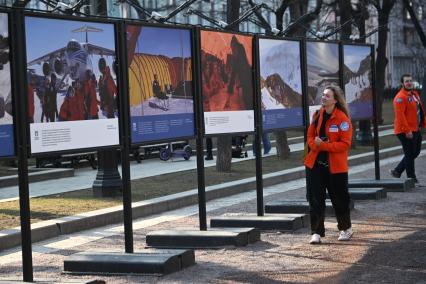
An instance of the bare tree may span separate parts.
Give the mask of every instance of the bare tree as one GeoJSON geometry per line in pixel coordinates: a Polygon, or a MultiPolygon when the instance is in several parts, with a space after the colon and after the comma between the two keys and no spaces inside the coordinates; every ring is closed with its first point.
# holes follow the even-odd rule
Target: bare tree
{"type": "MultiPolygon", "coordinates": [[[[407,10],[410,14],[410,16],[416,29],[418,35],[422,43],[424,49],[425,47],[426,49],[426,37],[421,25],[420,24],[415,13],[412,5],[412,1],[404,0],[403,1],[403,2],[407,10]]],[[[426,72],[424,71],[423,70],[422,90],[422,100],[424,104],[426,101],[426,72]]],[[[425,62],[424,51],[420,52],[413,57],[418,59],[417,62],[421,62],[421,66],[425,66],[424,64],[425,62]]],[[[421,5],[421,1],[420,3],[416,3],[417,5],[421,5]]],[[[422,72],[417,72],[421,75],[422,72]]],[[[413,51],[411,52],[415,53],[417,52],[413,51]]]]}
{"type": "Polygon", "coordinates": [[[397,0],[370,0],[369,2],[374,6],[377,11],[378,15],[378,38],[376,66],[376,83],[377,105],[378,119],[380,124],[383,124],[382,107],[384,98],[383,96],[385,84],[385,70],[388,63],[388,58],[386,57],[388,29],[380,28],[383,27],[387,27],[388,25],[390,13],[396,1],[397,0]]]}
{"type": "MultiPolygon", "coordinates": [[[[278,8],[275,13],[277,21],[276,28],[283,30],[283,17],[286,10],[289,9],[290,15],[290,23],[286,30],[286,35],[292,37],[306,37],[307,27],[309,27],[313,21],[317,18],[321,10],[323,2],[322,0],[317,0],[315,9],[308,13],[308,7],[309,1],[305,0],[301,1],[297,1],[283,0],[278,8]]],[[[290,155],[290,149],[288,145],[287,134],[286,130],[276,130],[272,133],[274,133],[276,139],[277,157],[280,159],[287,159],[290,155]]]]}
{"type": "MultiPolygon", "coordinates": [[[[231,171],[232,149],[232,135],[222,135],[217,138],[217,151],[216,170],[219,172],[227,172],[231,171]]],[[[227,0],[227,22],[231,23],[238,19],[241,4],[241,0],[227,0]]],[[[232,29],[238,32],[238,25],[236,25],[232,29]]]]}

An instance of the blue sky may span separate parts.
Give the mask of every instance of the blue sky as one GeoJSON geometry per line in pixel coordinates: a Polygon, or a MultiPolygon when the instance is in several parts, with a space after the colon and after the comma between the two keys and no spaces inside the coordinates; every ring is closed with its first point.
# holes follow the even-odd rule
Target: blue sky
{"type": "Polygon", "coordinates": [[[0,13],[0,35],[5,36],[3,37],[8,36],[8,19],[7,14],[3,13],[0,13]]]}
{"type": "Polygon", "coordinates": [[[93,27],[102,29],[103,32],[88,32],[89,43],[113,50],[115,50],[114,33],[114,26],[111,24],[102,24],[98,23],[51,19],[32,17],[26,17],[25,20],[27,54],[27,60],[30,61],[45,54],[66,46],[71,39],[74,39],[80,42],[85,42],[85,33],[74,33],[70,31],[86,25],[93,27]]]}
{"type": "MultiPolygon", "coordinates": [[[[85,43],[85,33],[73,33],[72,30],[79,28],[85,25],[104,30],[101,32],[88,32],[88,42],[95,45],[109,49],[115,50],[114,25],[80,21],[74,21],[59,19],[53,19],[33,17],[26,17],[25,20],[26,44],[27,62],[66,46],[71,39],[74,39],[82,43],[85,43]]],[[[94,55],[90,57],[92,64],[92,69],[95,75],[99,75],[97,64],[98,57],[100,56],[94,55]]],[[[37,74],[41,74],[41,65],[35,65],[30,67],[35,69],[37,74]]],[[[106,57],[107,65],[111,66],[113,58],[109,57],[106,57]]]]}
{"type": "Polygon", "coordinates": [[[181,57],[183,51],[183,57],[191,57],[191,52],[190,31],[182,29],[174,29],[154,27],[142,27],[141,32],[139,36],[138,41],[135,52],[138,53],[144,53],[154,55],[162,55],[170,57],[181,57]]]}
{"type": "Polygon", "coordinates": [[[316,66],[322,69],[330,71],[335,72],[339,70],[339,57],[338,44],[334,43],[314,42],[307,42],[307,61],[308,65],[316,66]]]}
{"type": "Polygon", "coordinates": [[[371,54],[371,50],[370,46],[364,46],[348,45],[344,45],[344,62],[346,66],[347,66],[354,72],[358,71],[361,61],[371,54]]]}

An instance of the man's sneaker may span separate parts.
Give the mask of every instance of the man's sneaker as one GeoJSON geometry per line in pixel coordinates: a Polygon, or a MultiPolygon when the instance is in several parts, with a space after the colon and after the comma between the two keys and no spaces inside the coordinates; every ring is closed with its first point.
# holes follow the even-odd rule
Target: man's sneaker
{"type": "Polygon", "coordinates": [[[313,234],[311,237],[311,238],[309,243],[312,244],[317,244],[321,243],[321,238],[319,234],[313,234]]]}
{"type": "Polygon", "coordinates": [[[353,232],[352,228],[348,228],[350,229],[340,231],[339,238],[338,236],[338,241],[346,241],[350,240],[351,236],[352,238],[353,232]]]}
{"type": "Polygon", "coordinates": [[[393,169],[390,169],[389,172],[390,173],[392,177],[396,178],[400,178],[401,177],[401,173],[400,173],[393,169]]]}

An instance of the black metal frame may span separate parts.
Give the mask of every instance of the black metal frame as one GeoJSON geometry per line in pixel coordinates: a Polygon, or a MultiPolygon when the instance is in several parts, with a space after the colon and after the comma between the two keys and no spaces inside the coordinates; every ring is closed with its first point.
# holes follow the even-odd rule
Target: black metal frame
{"type": "MultiPolygon", "coordinates": [[[[184,30],[188,30],[190,34],[191,54],[192,76],[192,84],[193,104],[194,124],[193,135],[187,136],[179,136],[166,139],[162,139],[143,142],[137,142],[133,143],[131,139],[131,146],[134,147],[144,146],[154,144],[175,142],[181,140],[187,140],[196,138],[196,114],[195,116],[196,108],[195,100],[196,94],[196,87],[194,82],[195,73],[195,69],[194,60],[197,55],[193,47],[194,35],[194,27],[189,25],[171,25],[155,23],[148,23],[143,21],[137,20],[125,20],[124,23],[126,27],[129,26],[152,27],[158,28],[184,30]]],[[[128,81],[123,83],[126,84],[126,90],[129,90],[128,81]]],[[[126,43],[126,49],[127,47],[127,41],[126,43]]],[[[130,105],[127,107],[130,108],[130,105]]],[[[129,97],[130,99],[130,92],[129,97]]]]}
{"type": "Polygon", "coordinates": [[[256,174],[256,190],[257,212],[257,216],[264,216],[264,204],[263,177],[263,173],[261,147],[261,137],[263,133],[263,119],[261,105],[261,99],[260,76],[260,51],[259,42],[260,44],[259,36],[254,35],[253,40],[253,47],[254,85],[254,92],[255,102],[254,106],[255,114],[255,138],[254,140],[256,160],[255,158],[256,174]]]}
{"type": "Polygon", "coordinates": [[[202,90],[201,85],[201,74],[200,49],[201,45],[200,38],[200,28],[196,27],[193,31],[193,40],[192,44],[193,48],[197,53],[197,55],[194,59],[194,78],[196,89],[195,103],[196,107],[196,140],[197,148],[196,152],[197,156],[197,173],[198,195],[199,217],[199,226],[200,230],[207,231],[206,203],[205,182],[204,157],[204,150],[203,146],[204,144],[203,140],[204,136],[203,109],[203,101],[201,95],[202,90]]]}
{"type": "MultiPolygon", "coordinates": [[[[302,67],[304,63],[303,60],[302,48],[303,42],[302,40],[294,38],[288,38],[269,36],[265,36],[261,35],[263,36],[257,36],[257,44],[259,44],[261,39],[265,39],[281,41],[286,42],[297,42],[299,45],[299,60],[301,69],[300,76],[301,74],[302,92],[302,104],[300,105],[303,114],[303,111],[304,113],[303,101],[303,97],[308,95],[305,92],[303,82],[304,78],[303,69],[302,67]]],[[[280,128],[274,128],[266,130],[264,131],[268,132],[272,132],[276,130],[286,130],[299,129],[305,126],[305,122],[303,118],[302,120],[302,124],[297,126],[286,127],[280,128]]],[[[258,48],[256,56],[255,54],[255,59],[259,61],[257,68],[259,69],[256,75],[256,79],[258,83],[260,80],[260,51],[258,48]]],[[[302,114],[302,119],[304,115],[302,114]]],[[[263,125],[262,123],[262,127],[263,129],[263,125]]],[[[260,95],[261,97],[261,94],[257,94],[260,95]]],[[[260,92],[260,87],[259,90],[260,92]]]]}
{"type": "Polygon", "coordinates": [[[118,64],[117,82],[122,82],[118,84],[119,102],[118,106],[119,110],[119,118],[120,134],[121,154],[122,180],[123,191],[122,195],[123,203],[123,217],[125,241],[125,253],[134,253],[133,240],[133,233],[132,200],[131,188],[130,165],[130,160],[129,156],[131,139],[130,141],[130,124],[129,107],[128,109],[129,101],[128,86],[126,82],[128,77],[127,62],[127,46],[125,40],[118,40],[126,38],[126,28],[124,22],[115,23],[115,34],[117,50],[116,51],[116,57],[121,64],[118,64]]]}
{"type": "MultiPolygon", "coordinates": [[[[344,84],[344,80],[343,67],[345,62],[344,59],[344,47],[347,46],[360,46],[370,48],[375,46],[374,45],[362,43],[352,43],[340,42],[340,52],[341,66],[340,70],[341,80],[341,87],[345,94],[346,94],[346,90],[344,84]]],[[[364,117],[353,119],[351,116],[351,121],[354,122],[364,120],[370,120],[374,118],[374,110],[371,117],[364,117]]],[[[370,53],[371,59],[371,69],[373,75],[374,64],[373,61],[374,47],[373,52],[370,53]]],[[[372,75],[371,81],[371,85],[372,91],[374,88],[374,82],[373,77],[372,75]]],[[[374,103],[375,97],[374,99],[375,92],[373,92],[373,98],[371,103],[374,104],[374,103]]]]}
{"type": "MultiPolygon", "coordinates": [[[[199,39],[200,44],[197,50],[200,64],[199,68],[201,72],[201,33],[204,31],[216,32],[232,34],[244,36],[254,37],[254,35],[250,33],[245,33],[226,30],[210,29],[202,27],[197,29],[197,36],[199,39]]],[[[202,112],[201,120],[203,131],[203,137],[229,136],[230,135],[234,136],[245,135],[253,135],[255,132],[255,124],[254,126],[254,131],[238,132],[217,133],[209,134],[205,134],[204,111],[204,107],[202,103],[200,111],[202,112]]],[[[254,62],[255,58],[253,58],[253,51],[252,54],[252,66],[251,70],[252,74],[252,85],[254,88],[256,78],[253,77],[255,72],[254,67],[254,62]]],[[[255,92],[253,92],[253,114],[255,117],[255,92]]],[[[203,95],[201,87],[199,95],[201,99],[201,103],[203,100],[203,95]]],[[[200,86],[203,84],[201,75],[199,81],[200,86]]],[[[252,52],[254,47],[252,43],[252,52]]]]}
{"type": "MultiPolygon", "coordinates": [[[[17,113],[18,113],[15,102],[15,97],[17,93],[14,92],[13,85],[16,79],[14,75],[14,71],[15,67],[12,60],[13,55],[12,54],[15,46],[13,41],[9,40],[9,57],[10,71],[11,89],[12,107],[13,117],[12,115],[13,121],[13,126],[12,124],[13,129],[14,149],[14,154],[6,156],[0,156],[0,160],[13,160],[17,158],[18,154],[18,144],[17,139],[18,141],[17,130],[18,132],[16,117],[17,113]]],[[[13,9],[7,9],[0,7],[0,13],[7,14],[8,20],[8,27],[9,39],[13,37],[12,33],[13,17],[13,9]]]]}
{"type": "MultiPolygon", "coordinates": [[[[27,282],[33,282],[32,248],[31,233],[30,210],[29,191],[28,168],[28,154],[27,125],[28,118],[27,113],[27,96],[19,95],[15,97],[14,106],[16,111],[20,110],[24,115],[17,115],[16,118],[16,133],[18,149],[18,158],[19,194],[21,233],[22,258],[23,276],[23,280],[27,282]]],[[[12,88],[16,94],[27,94],[26,85],[22,83],[26,81],[26,73],[22,72],[26,63],[24,40],[24,17],[23,12],[19,10],[15,10],[12,17],[9,22],[12,24],[11,42],[16,50],[16,52],[11,53],[11,62],[13,62],[13,68],[11,67],[14,79],[12,88]]]]}
{"type": "MultiPolygon", "coordinates": [[[[24,11],[23,14],[24,16],[22,25],[23,27],[22,33],[25,35],[25,19],[29,17],[56,20],[65,20],[86,23],[91,23],[108,24],[112,25],[115,35],[116,33],[116,20],[110,20],[103,18],[98,18],[90,17],[84,18],[68,15],[60,15],[45,13],[34,12],[30,12],[24,11]]],[[[46,157],[58,155],[78,153],[111,149],[112,150],[116,150],[120,149],[120,144],[96,147],[92,147],[72,149],[66,150],[54,151],[35,153],[31,153],[31,145],[30,140],[28,146],[30,150],[29,152],[29,156],[34,157],[46,157]]],[[[27,45],[26,38],[24,35],[24,47],[23,54],[21,54],[25,60],[25,71],[20,70],[26,74],[27,67],[26,48],[27,45]]],[[[119,41],[115,36],[114,40],[116,56],[116,64],[120,65],[117,53],[119,41]]],[[[117,88],[119,91],[121,83],[118,79],[119,75],[116,73],[116,80],[117,88]]],[[[28,139],[29,139],[30,128],[30,124],[27,122],[26,130],[28,139]]],[[[21,82],[24,86],[28,86],[26,75],[25,74],[24,80],[21,82]]],[[[28,105],[26,101],[24,108],[27,114],[28,105]]],[[[120,112],[122,111],[118,106],[119,117],[118,119],[120,120],[120,112]]],[[[121,131],[120,126],[118,135],[121,136],[121,131]]],[[[118,97],[122,94],[118,93],[118,97]]],[[[119,126],[120,125],[120,121],[118,121],[119,126]]]]}
{"type": "Polygon", "coordinates": [[[371,49],[372,69],[372,80],[373,102],[373,133],[374,135],[373,140],[374,150],[375,172],[375,178],[376,180],[380,180],[380,160],[379,147],[380,147],[379,143],[378,122],[379,120],[377,108],[378,102],[378,97],[376,91],[376,71],[375,64],[375,49],[374,45],[370,45],[371,49]]]}
{"type": "Polygon", "coordinates": [[[302,86],[303,90],[302,91],[304,95],[302,97],[303,117],[304,121],[304,125],[303,129],[304,133],[304,141],[306,144],[307,138],[307,134],[308,128],[310,124],[309,110],[308,95],[308,76],[307,65],[306,44],[306,39],[303,39],[301,43],[301,57],[302,63],[301,67],[302,77],[302,86]]]}

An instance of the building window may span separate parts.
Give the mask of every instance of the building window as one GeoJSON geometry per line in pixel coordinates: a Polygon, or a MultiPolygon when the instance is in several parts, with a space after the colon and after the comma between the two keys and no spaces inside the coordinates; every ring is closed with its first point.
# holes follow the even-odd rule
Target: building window
{"type": "Polygon", "coordinates": [[[406,28],[405,26],[404,31],[404,44],[407,46],[413,46],[415,38],[414,40],[414,38],[416,34],[416,32],[415,30],[411,28],[406,28]]]}
{"type": "Polygon", "coordinates": [[[424,7],[420,6],[418,8],[418,20],[421,21],[423,20],[423,8],[424,7]]]}

